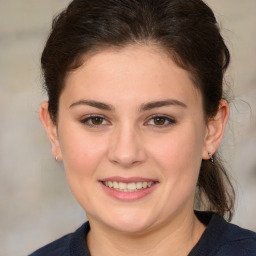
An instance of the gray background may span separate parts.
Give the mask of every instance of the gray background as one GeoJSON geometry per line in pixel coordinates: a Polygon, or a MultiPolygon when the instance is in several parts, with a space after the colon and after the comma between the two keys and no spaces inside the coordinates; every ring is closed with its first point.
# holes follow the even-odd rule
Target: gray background
{"type": "MultiPolygon", "coordinates": [[[[45,98],[41,85],[39,58],[50,27],[52,16],[65,7],[69,0],[0,0],[0,167],[0,256],[12,256],[25,255],[39,247],[78,227],[86,218],[85,214],[73,198],[66,183],[62,165],[55,162],[51,155],[51,149],[45,133],[39,121],[38,114],[39,105],[45,98]]],[[[232,222],[256,231],[256,138],[256,39],[256,0],[208,0],[209,5],[213,8],[223,28],[223,34],[232,53],[232,63],[227,75],[227,81],[233,89],[233,99],[231,105],[231,120],[228,127],[224,143],[221,148],[231,173],[235,181],[235,186],[238,194],[236,214],[232,222]]]]}

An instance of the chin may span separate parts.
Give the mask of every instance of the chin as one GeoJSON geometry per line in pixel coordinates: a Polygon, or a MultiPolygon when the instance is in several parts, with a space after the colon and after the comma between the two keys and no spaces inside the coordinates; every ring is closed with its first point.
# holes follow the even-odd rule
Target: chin
{"type": "MultiPolygon", "coordinates": [[[[112,213],[110,212],[107,214],[98,219],[101,223],[109,229],[115,230],[115,231],[123,233],[132,234],[139,234],[143,233],[147,230],[153,225],[155,221],[153,216],[147,216],[147,214],[143,214],[141,210],[137,211],[133,211],[131,210],[127,213],[128,209],[124,214],[124,212],[112,213]]],[[[88,217],[89,221],[92,221],[89,219],[88,217]]]]}
{"type": "Polygon", "coordinates": [[[117,221],[114,223],[112,223],[110,227],[118,232],[124,233],[132,235],[137,234],[142,234],[146,232],[146,230],[148,230],[151,225],[146,223],[142,223],[139,221],[134,220],[132,221],[117,221]]]}
{"type": "Polygon", "coordinates": [[[132,212],[126,213],[122,213],[110,216],[108,217],[110,217],[109,221],[106,222],[110,228],[114,229],[119,232],[126,233],[134,234],[136,233],[138,234],[143,233],[147,230],[154,225],[155,221],[153,216],[146,216],[146,214],[141,214],[143,213],[138,214],[138,212],[135,213],[131,211],[132,212]]]}

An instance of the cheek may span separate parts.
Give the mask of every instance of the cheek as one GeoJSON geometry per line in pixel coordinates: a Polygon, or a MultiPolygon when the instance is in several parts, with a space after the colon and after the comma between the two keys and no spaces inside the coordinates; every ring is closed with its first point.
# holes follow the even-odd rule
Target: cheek
{"type": "Polygon", "coordinates": [[[151,155],[153,158],[154,162],[157,166],[157,169],[161,170],[161,178],[165,193],[162,194],[165,199],[164,201],[168,209],[182,209],[186,205],[193,207],[195,191],[199,173],[201,162],[201,144],[199,137],[196,137],[196,132],[189,132],[186,129],[186,133],[176,133],[162,141],[162,143],[157,147],[153,147],[151,151],[151,155]]]}
{"type": "Polygon", "coordinates": [[[162,171],[162,175],[167,178],[169,183],[178,183],[182,184],[187,183],[196,183],[201,163],[202,152],[203,142],[203,133],[201,128],[194,125],[187,126],[181,127],[176,127],[174,131],[171,133],[158,139],[157,141],[151,142],[152,147],[150,149],[150,153],[152,157],[162,171]]]}
{"type": "Polygon", "coordinates": [[[60,142],[61,151],[66,172],[72,175],[84,176],[93,175],[98,166],[104,157],[106,151],[106,147],[107,143],[104,141],[104,137],[96,136],[89,136],[83,129],[79,129],[70,127],[70,129],[63,130],[63,133],[60,133],[60,142]],[[64,134],[64,136],[61,135],[64,134]]]}
{"type": "Polygon", "coordinates": [[[104,160],[107,142],[102,138],[90,136],[83,131],[80,131],[77,129],[68,128],[68,127],[60,133],[60,144],[64,167],[66,175],[67,180],[71,191],[78,202],[85,210],[89,207],[94,204],[93,199],[97,191],[95,187],[95,182],[97,182],[97,174],[98,167],[104,160]],[[94,196],[92,196],[92,191],[94,191],[94,196]]]}

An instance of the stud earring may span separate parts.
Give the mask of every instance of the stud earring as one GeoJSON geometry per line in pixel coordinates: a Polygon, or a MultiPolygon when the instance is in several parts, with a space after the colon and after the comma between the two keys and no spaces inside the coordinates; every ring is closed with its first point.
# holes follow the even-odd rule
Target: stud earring
{"type": "Polygon", "coordinates": [[[214,161],[213,156],[211,153],[208,153],[208,154],[210,158],[209,160],[210,160],[213,165],[214,165],[214,161]]]}
{"type": "Polygon", "coordinates": [[[58,156],[57,157],[56,155],[55,160],[58,161],[58,156]]]}

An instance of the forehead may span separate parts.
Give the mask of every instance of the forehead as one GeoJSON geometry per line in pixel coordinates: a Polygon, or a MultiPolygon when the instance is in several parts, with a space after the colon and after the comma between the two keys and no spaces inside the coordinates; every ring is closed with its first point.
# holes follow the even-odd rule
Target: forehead
{"type": "Polygon", "coordinates": [[[174,97],[184,101],[198,101],[201,97],[200,93],[190,78],[189,73],[175,64],[168,54],[159,47],[153,46],[137,45],[133,45],[122,48],[106,49],[85,57],[83,64],[77,69],[68,73],[65,82],[64,94],[68,94],[70,98],[77,100],[82,97],[88,97],[99,100],[103,100],[108,96],[108,100],[133,99],[135,104],[139,100],[143,101],[151,100],[157,100],[164,97],[174,97]]]}

